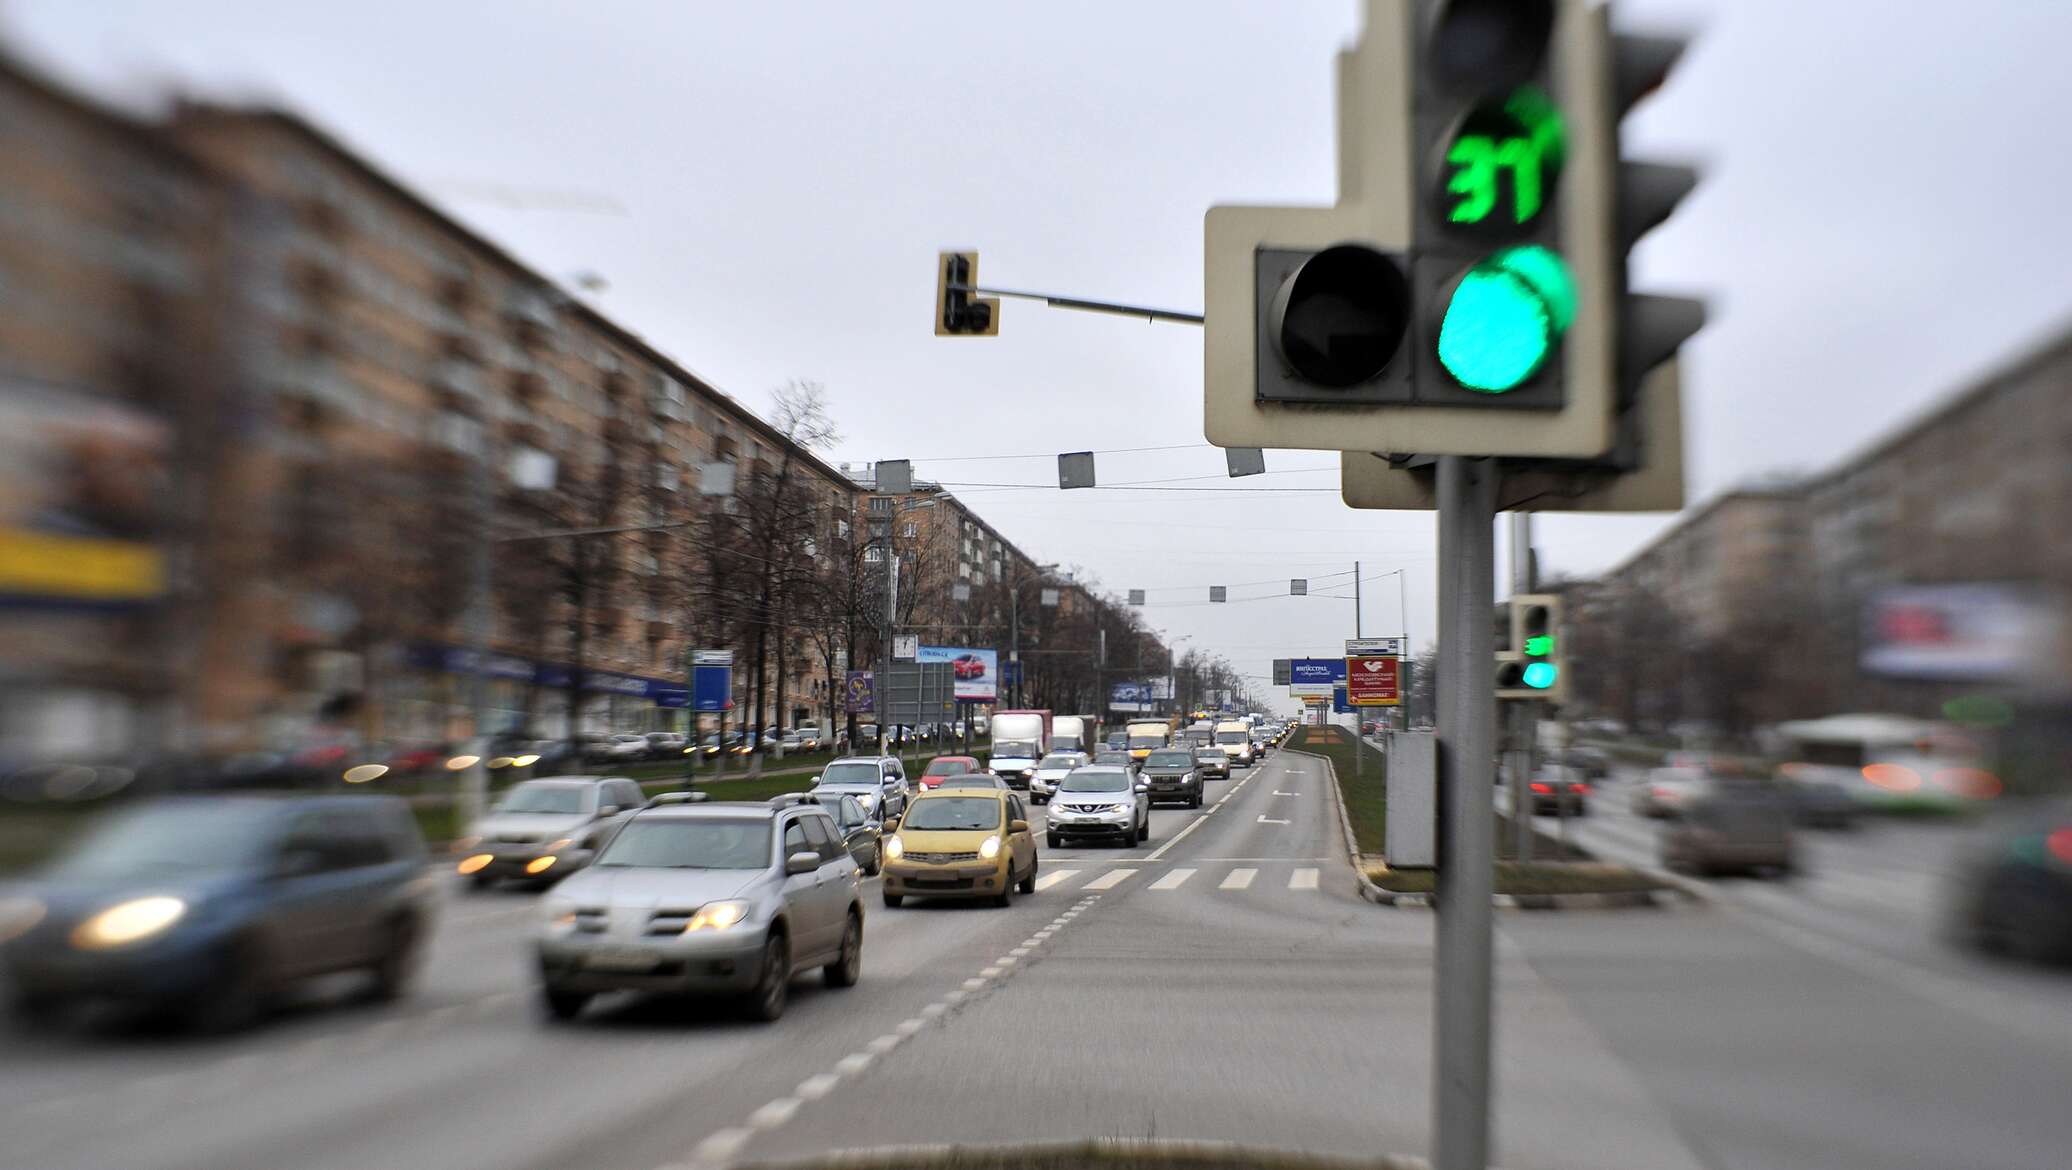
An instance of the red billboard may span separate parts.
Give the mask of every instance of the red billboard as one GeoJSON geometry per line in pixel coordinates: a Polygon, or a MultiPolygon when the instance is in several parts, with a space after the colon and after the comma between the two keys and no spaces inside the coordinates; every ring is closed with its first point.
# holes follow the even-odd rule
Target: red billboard
{"type": "Polygon", "coordinates": [[[1356,657],[1346,659],[1346,672],[1348,699],[1353,706],[1395,706],[1401,703],[1399,679],[1399,658],[1392,656],[1356,657]]]}

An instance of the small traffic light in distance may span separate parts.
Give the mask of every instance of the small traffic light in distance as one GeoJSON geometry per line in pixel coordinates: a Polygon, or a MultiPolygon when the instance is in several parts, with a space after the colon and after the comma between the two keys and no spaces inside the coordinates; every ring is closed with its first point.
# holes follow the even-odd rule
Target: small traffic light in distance
{"type": "Polygon", "coordinates": [[[1561,597],[1550,594],[1528,594],[1513,596],[1508,603],[1507,649],[1496,656],[1496,698],[1503,699],[1540,700],[1559,702],[1566,698],[1567,685],[1564,656],[1561,597]]]}
{"type": "Polygon", "coordinates": [[[937,336],[996,336],[999,330],[998,299],[976,297],[978,254],[974,252],[939,252],[935,331],[937,336]]]}

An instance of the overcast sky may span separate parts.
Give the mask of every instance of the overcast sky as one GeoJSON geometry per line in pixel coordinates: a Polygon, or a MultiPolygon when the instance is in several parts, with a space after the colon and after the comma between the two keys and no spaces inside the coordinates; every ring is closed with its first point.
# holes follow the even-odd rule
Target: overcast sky
{"type": "MultiPolygon", "coordinates": [[[[985,282],[1194,310],[1201,306],[1203,209],[1214,203],[1327,203],[1334,195],[1332,55],[1356,34],[1352,1],[1008,4],[700,3],[269,3],[0,0],[0,23],[16,47],[100,94],[140,102],[178,87],[296,108],[551,276],[602,275],[599,306],[758,410],[788,378],[824,382],[843,432],[834,460],[913,457],[919,474],[955,485],[1054,483],[1057,451],[1192,446],[1100,457],[1104,483],[1222,474],[1222,455],[1202,444],[1200,331],[1008,302],[996,340],[935,339],[929,324],[936,250],[977,246],[985,282]]],[[[1642,249],[1635,285],[1705,293],[1713,323],[1686,352],[1687,456],[1694,499],[1770,472],[1824,468],[2072,319],[2072,233],[2061,207],[2072,178],[2065,128],[2072,7],[2053,0],[1974,0],[1958,8],[1830,0],[1635,3],[1617,8],[1623,27],[1696,26],[1701,35],[1668,86],[1629,121],[1628,153],[1704,160],[1702,187],[1642,249]]],[[[952,487],[1037,560],[1082,567],[1109,589],[1149,588],[1153,624],[1263,676],[1272,657],[1336,651],[1354,623],[1350,600],[1269,598],[1306,576],[1314,594],[1347,593],[1354,559],[1363,565],[1366,633],[1396,632],[1404,598],[1416,642],[1432,638],[1434,551],[1428,515],[1354,512],[1338,502],[1335,454],[1274,450],[1269,476],[1181,491],[952,487]],[[1233,603],[1209,606],[1208,585],[1229,584],[1233,603]]],[[[1651,516],[1539,521],[1543,568],[1584,575],[1614,565],[1668,522],[1651,516]]]]}

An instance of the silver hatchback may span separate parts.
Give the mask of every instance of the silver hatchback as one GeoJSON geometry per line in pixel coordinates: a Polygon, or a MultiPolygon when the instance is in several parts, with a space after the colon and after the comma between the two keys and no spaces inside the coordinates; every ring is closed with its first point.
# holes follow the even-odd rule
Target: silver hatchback
{"type": "Polygon", "coordinates": [[[851,987],[860,976],[863,921],[859,869],[828,810],[793,800],[774,803],[716,803],[654,807],[629,818],[589,867],[560,885],[548,899],[537,947],[543,1006],[555,1019],[572,1019],[596,994],[622,990],[674,994],[725,993],[744,995],[754,1018],[774,1021],[785,1009],[791,977],[799,970],[820,965],[830,987],[851,987]]]}

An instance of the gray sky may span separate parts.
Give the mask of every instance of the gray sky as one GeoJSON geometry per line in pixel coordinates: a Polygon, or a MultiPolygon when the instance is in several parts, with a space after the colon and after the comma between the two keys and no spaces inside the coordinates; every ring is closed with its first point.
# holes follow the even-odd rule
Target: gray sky
{"type": "MultiPolygon", "coordinates": [[[[978,246],[986,282],[1191,309],[1201,305],[1201,214],[1212,203],[1326,203],[1333,197],[1332,54],[1355,35],[1354,2],[1031,3],[1000,6],[824,3],[354,4],[11,0],[0,22],[17,46],[100,93],[143,101],[173,85],[289,104],[553,276],[602,273],[601,307],[757,409],[791,377],[826,383],[844,434],[834,459],[915,458],[919,474],[954,484],[1054,483],[1056,451],[1202,444],[1199,330],[1007,303],[997,340],[935,339],[928,321],[937,249],[978,246]],[[541,206],[516,209],[480,195],[485,186],[541,193],[541,206]],[[623,215],[555,207],[556,194],[617,202],[623,215]]],[[[1622,26],[1698,25],[1700,38],[1669,84],[1629,122],[1628,153],[1704,160],[1702,187],[1642,249],[1635,286],[1704,292],[1713,322],[1686,352],[1687,454],[1694,498],[1775,469],[1822,469],[2072,318],[2072,230],[2058,209],[2072,181],[2062,118],[2072,92],[2062,60],[2072,9],[2051,0],[1979,0],[1957,9],[1834,0],[1621,4],[1622,26]]],[[[1207,605],[1207,585],[1229,583],[1233,599],[1285,591],[1259,582],[1309,576],[1313,593],[1345,592],[1353,559],[1364,563],[1367,633],[1395,632],[1404,581],[1413,637],[1430,640],[1435,561],[1429,516],[1349,511],[1336,500],[1335,454],[1273,451],[1259,491],[1095,491],[953,488],[1037,559],[1084,567],[1110,589],[1150,588],[1153,624],[1263,675],[1271,657],[1335,651],[1352,626],[1351,602],[1315,597],[1207,605]]],[[[1651,516],[1540,520],[1543,566],[1583,574],[1613,565],[1666,522],[1651,516]]],[[[1104,483],[1222,473],[1221,453],[1205,448],[1102,456],[1104,483]]]]}

